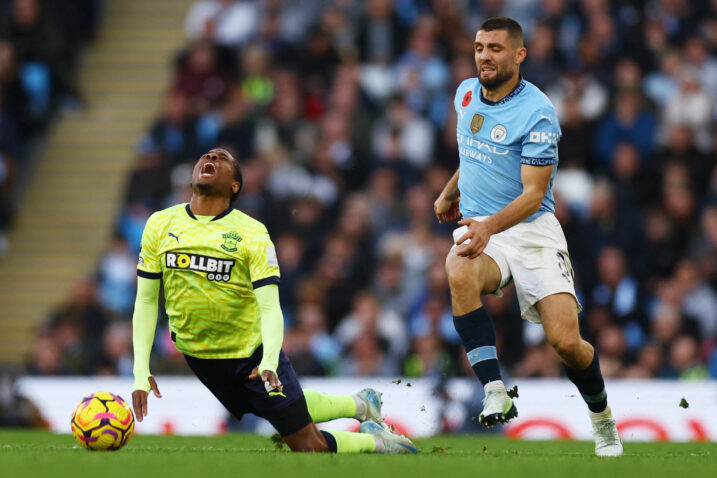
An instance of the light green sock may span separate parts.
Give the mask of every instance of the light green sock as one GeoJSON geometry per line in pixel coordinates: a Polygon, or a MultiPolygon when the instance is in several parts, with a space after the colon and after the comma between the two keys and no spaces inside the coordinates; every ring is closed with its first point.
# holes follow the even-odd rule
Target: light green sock
{"type": "Polygon", "coordinates": [[[354,418],[357,411],[356,403],[352,395],[331,395],[308,389],[303,390],[309,412],[312,419],[315,423],[320,423],[339,418],[354,418]]]}
{"type": "Polygon", "coordinates": [[[342,431],[327,431],[335,438],[337,447],[337,453],[373,453],[376,449],[376,443],[372,435],[368,434],[357,433],[342,431]]]}

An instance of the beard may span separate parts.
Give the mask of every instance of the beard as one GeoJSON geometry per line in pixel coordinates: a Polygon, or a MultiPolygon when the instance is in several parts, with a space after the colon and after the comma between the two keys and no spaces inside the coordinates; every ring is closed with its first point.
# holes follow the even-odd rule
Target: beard
{"type": "Polygon", "coordinates": [[[499,68],[496,64],[495,67],[496,68],[495,75],[491,78],[487,79],[483,77],[480,66],[478,68],[478,77],[481,85],[488,90],[497,89],[511,79],[513,75],[513,71],[509,71],[505,69],[499,68]]]}
{"type": "Polygon", "coordinates": [[[204,183],[198,182],[193,185],[193,190],[197,192],[202,195],[211,196],[218,195],[217,191],[214,185],[209,183],[204,183]]]}

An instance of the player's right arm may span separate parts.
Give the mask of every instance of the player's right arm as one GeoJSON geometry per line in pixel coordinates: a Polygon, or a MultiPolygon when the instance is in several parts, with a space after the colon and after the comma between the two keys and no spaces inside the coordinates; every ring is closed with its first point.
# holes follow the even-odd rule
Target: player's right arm
{"type": "Polygon", "coordinates": [[[141,422],[147,414],[147,401],[148,393],[151,389],[157,397],[161,398],[155,379],[151,376],[150,367],[150,355],[156,329],[161,274],[161,266],[157,252],[156,238],[153,216],[147,221],[142,238],[142,243],[137,270],[138,277],[137,292],[133,317],[133,338],[134,360],[133,374],[135,381],[132,394],[133,400],[133,406],[137,420],[141,422]]]}
{"type": "Polygon", "coordinates": [[[459,168],[450,180],[434,203],[434,212],[440,223],[449,222],[458,219],[460,216],[459,202],[460,204],[460,192],[458,188],[458,183],[460,168],[459,168]]]}
{"type": "Polygon", "coordinates": [[[161,398],[156,381],[151,375],[149,363],[152,345],[156,328],[160,280],[152,279],[138,276],[137,293],[133,318],[133,337],[134,359],[133,375],[135,380],[132,394],[133,400],[133,406],[137,420],[141,422],[147,414],[147,401],[148,393],[151,389],[157,397],[161,398]]]}

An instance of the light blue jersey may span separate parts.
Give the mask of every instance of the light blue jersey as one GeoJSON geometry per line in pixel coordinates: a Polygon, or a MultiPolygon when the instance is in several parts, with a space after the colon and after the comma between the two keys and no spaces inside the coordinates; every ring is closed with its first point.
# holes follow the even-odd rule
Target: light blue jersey
{"type": "Polygon", "coordinates": [[[538,211],[525,221],[532,221],[545,212],[554,212],[554,200],[552,186],[558,165],[558,151],[557,144],[562,134],[554,107],[548,98],[534,85],[522,79],[514,90],[498,102],[492,102],[483,98],[480,83],[476,77],[462,81],[457,90],[454,103],[458,118],[457,131],[460,165],[458,187],[460,191],[460,211],[464,218],[491,215],[502,209],[522,193],[521,164],[527,164],[554,168],[545,197],[538,211]]]}

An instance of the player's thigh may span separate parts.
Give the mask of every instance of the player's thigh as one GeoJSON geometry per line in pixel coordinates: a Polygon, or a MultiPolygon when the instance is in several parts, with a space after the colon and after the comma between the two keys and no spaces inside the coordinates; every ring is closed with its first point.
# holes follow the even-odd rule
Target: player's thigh
{"type": "Polygon", "coordinates": [[[457,254],[458,248],[454,246],[449,253],[446,260],[446,270],[448,277],[451,291],[484,294],[494,292],[499,289],[501,281],[501,272],[499,267],[495,260],[485,253],[480,255],[474,259],[463,257],[457,254]]]}
{"type": "Polygon", "coordinates": [[[269,421],[283,437],[295,434],[312,422],[303,392],[295,372],[283,350],[280,354],[277,375],[283,387],[282,392],[274,391],[267,391],[264,384],[260,378],[251,380],[247,378],[244,383],[244,388],[253,413],[269,421]]]}
{"type": "Polygon", "coordinates": [[[292,451],[305,452],[328,452],[329,448],[325,438],[313,422],[291,434],[282,437],[292,451]]]}
{"type": "Polygon", "coordinates": [[[249,412],[250,406],[245,393],[242,381],[237,379],[238,375],[246,371],[246,366],[243,359],[201,359],[185,355],[188,365],[199,379],[229,412],[238,419],[242,418],[243,414],[249,412]]]}

